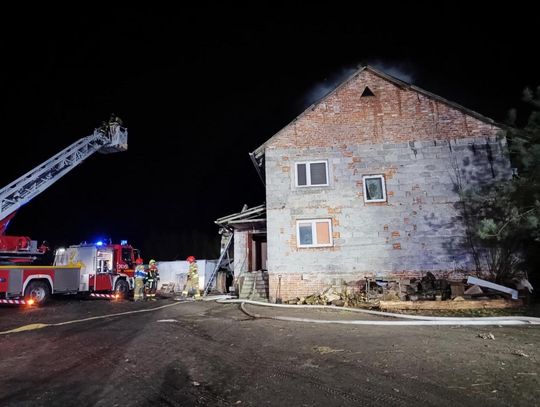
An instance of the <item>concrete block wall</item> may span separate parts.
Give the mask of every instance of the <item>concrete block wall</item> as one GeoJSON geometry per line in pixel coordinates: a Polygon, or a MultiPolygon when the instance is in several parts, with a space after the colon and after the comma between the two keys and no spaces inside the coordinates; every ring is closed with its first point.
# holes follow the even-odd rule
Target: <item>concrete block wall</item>
{"type": "Polygon", "coordinates": [[[359,285],[365,276],[420,276],[428,271],[451,276],[473,269],[473,260],[464,243],[465,230],[458,209],[459,197],[456,191],[456,181],[461,178],[464,187],[489,183],[511,176],[511,171],[504,139],[497,138],[499,128],[426,96],[397,86],[365,70],[356,78],[300,117],[271,140],[265,148],[268,248],[268,266],[271,297],[277,290],[278,275],[282,277],[281,294],[283,299],[309,294],[343,281],[359,285]],[[333,247],[297,248],[296,221],[301,219],[332,219],[333,247]],[[329,187],[295,188],[295,161],[326,160],[329,172],[329,187]],[[384,175],[388,202],[364,203],[362,175],[384,175]],[[376,96],[359,98],[365,86],[369,86],[376,96]]]}

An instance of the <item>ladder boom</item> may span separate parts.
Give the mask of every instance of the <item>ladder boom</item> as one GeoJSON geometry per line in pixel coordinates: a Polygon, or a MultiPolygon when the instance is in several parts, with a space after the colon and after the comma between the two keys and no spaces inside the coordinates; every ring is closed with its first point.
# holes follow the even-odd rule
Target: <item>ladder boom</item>
{"type": "Polygon", "coordinates": [[[116,122],[111,122],[94,130],[93,134],[80,139],[43,163],[0,190],[0,222],[13,214],[22,206],[49,187],[90,156],[96,152],[105,153],[119,152],[127,150],[127,129],[116,122]]]}

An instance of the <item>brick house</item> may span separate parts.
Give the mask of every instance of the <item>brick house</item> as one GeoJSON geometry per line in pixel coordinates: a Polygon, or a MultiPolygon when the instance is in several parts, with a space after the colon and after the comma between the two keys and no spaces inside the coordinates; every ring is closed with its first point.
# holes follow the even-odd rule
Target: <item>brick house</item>
{"type": "MultiPolygon", "coordinates": [[[[265,231],[265,255],[270,298],[276,297],[280,279],[280,296],[284,299],[311,294],[343,281],[360,284],[367,277],[420,277],[429,271],[441,277],[461,276],[475,269],[474,261],[465,244],[465,226],[458,210],[459,198],[456,188],[458,182],[466,187],[511,177],[511,169],[504,138],[497,137],[501,127],[492,120],[452,102],[390,76],[368,66],[360,69],[325,97],[314,104],[252,153],[251,157],[266,182],[266,228],[260,224],[261,214],[257,213],[257,236],[265,231]]],[[[249,243],[249,227],[238,232],[241,250],[255,250],[249,243]]],[[[235,273],[245,270],[247,265],[236,264],[238,251],[235,247],[235,273]]]]}

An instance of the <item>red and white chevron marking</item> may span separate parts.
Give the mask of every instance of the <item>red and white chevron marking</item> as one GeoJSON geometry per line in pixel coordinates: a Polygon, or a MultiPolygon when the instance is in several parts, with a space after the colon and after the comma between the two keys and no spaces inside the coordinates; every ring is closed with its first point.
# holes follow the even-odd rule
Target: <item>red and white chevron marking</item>
{"type": "Polygon", "coordinates": [[[113,294],[105,294],[95,293],[91,293],[90,296],[92,297],[101,298],[114,299],[118,298],[113,294]]]}
{"type": "Polygon", "coordinates": [[[25,305],[28,303],[24,300],[8,299],[0,299],[0,304],[6,304],[21,305],[25,305]]]}

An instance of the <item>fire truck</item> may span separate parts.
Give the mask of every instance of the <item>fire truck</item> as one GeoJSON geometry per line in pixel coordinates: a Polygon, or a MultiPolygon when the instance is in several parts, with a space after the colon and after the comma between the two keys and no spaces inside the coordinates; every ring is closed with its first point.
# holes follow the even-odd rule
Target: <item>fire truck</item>
{"type": "Polygon", "coordinates": [[[128,298],[134,288],[134,266],[140,252],[125,242],[118,244],[103,244],[99,242],[95,244],[85,243],[55,250],[54,266],[0,266],[0,303],[15,304],[34,304],[41,305],[47,302],[52,294],[78,294],[90,296],[110,298],[128,298]]]}
{"type": "Polygon", "coordinates": [[[17,210],[53,184],[93,154],[97,152],[104,154],[127,151],[127,129],[123,127],[120,119],[113,115],[108,122],[104,122],[101,127],[95,129],[93,134],[80,139],[32,170],[28,172],[0,190],[0,264],[32,264],[45,255],[48,249],[45,245],[38,246],[37,241],[31,239],[27,236],[6,236],[5,232],[10,222],[16,214],[17,210]]]}
{"type": "Polygon", "coordinates": [[[80,139],[43,163],[0,190],[0,303],[13,303],[26,302],[25,298],[40,303],[45,302],[51,294],[62,293],[66,294],[80,292],[90,293],[107,292],[117,292],[125,295],[132,286],[133,272],[133,263],[139,254],[129,245],[111,245],[91,248],[83,245],[66,249],[77,261],[64,264],[57,258],[53,266],[40,266],[32,265],[46,254],[48,248],[42,245],[38,247],[37,242],[26,236],[5,236],[6,229],[20,207],[27,203],[93,154],[97,152],[105,154],[126,151],[128,133],[120,119],[113,115],[90,135],[80,139]],[[109,263],[109,270],[104,268],[109,263]]]}

